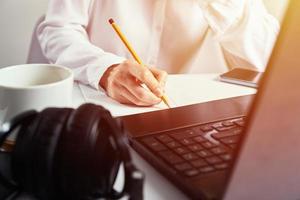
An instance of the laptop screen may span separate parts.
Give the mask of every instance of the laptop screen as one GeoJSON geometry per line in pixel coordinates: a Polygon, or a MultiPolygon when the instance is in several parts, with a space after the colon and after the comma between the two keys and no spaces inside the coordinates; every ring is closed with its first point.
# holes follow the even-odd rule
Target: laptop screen
{"type": "Polygon", "coordinates": [[[300,0],[291,0],[277,41],[260,88],[253,105],[244,137],[234,166],[224,198],[225,200],[241,199],[245,200],[249,199],[300,199],[300,193],[299,186],[300,182],[300,176],[299,172],[300,166],[299,154],[300,150],[300,129],[299,125],[300,111],[300,27],[300,0]]]}

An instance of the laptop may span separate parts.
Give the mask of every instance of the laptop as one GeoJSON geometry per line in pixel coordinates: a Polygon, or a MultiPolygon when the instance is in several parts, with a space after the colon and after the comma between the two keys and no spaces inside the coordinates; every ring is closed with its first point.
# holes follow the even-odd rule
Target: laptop
{"type": "Polygon", "coordinates": [[[300,199],[300,161],[299,157],[300,147],[300,27],[300,0],[291,0],[288,9],[282,28],[257,95],[232,98],[148,113],[121,117],[128,132],[130,144],[139,154],[181,190],[192,199],[259,200],[300,199]]]}

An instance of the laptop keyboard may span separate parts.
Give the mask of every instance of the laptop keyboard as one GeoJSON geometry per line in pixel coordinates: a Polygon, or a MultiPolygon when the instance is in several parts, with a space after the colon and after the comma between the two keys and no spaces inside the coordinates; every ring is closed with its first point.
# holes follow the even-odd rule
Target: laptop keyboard
{"type": "Polygon", "coordinates": [[[149,136],[143,137],[139,139],[144,145],[163,160],[168,165],[179,173],[187,177],[193,177],[219,170],[223,170],[228,168],[233,155],[233,152],[241,136],[242,130],[245,123],[244,117],[239,117],[237,118],[224,120],[202,125],[185,128],[168,132],[160,133],[149,136]]]}

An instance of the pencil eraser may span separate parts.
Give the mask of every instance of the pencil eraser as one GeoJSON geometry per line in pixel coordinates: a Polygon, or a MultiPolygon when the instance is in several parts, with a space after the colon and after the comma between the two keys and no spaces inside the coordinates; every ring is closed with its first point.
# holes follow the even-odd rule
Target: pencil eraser
{"type": "Polygon", "coordinates": [[[114,21],[111,17],[109,20],[110,25],[111,24],[115,23],[114,22],[114,21]]]}

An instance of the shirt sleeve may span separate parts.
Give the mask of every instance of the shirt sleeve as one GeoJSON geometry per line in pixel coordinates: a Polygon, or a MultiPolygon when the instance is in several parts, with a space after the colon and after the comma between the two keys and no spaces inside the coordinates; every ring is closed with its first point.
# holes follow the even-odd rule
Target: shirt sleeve
{"type": "Polygon", "coordinates": [[[261,0],[204,0],[199,4],[203,9],[205,17],[207,21],[222,49],[226,61],[230,68],[241,67],[255,69],[259,71],[264,71],[265,68],[271,53],[280,28],[277,20],[269,14],[261,0]]]}
{"type": "Polygon", "coordinates": [[[104,51],[100,48],[95,46],[90,42],[86,29],[89,22],[89,13],[94,0],[50,0],[45,21],[38,27],[37,34],[44,54],[49,60],[49,62],[61,65],[63,65],[72,69],[76,80],[86,84],[88,84],[97,89],[100,89],[99,82],[103,74],[109,66],[123,62],[126,59],[104,51]]]}

